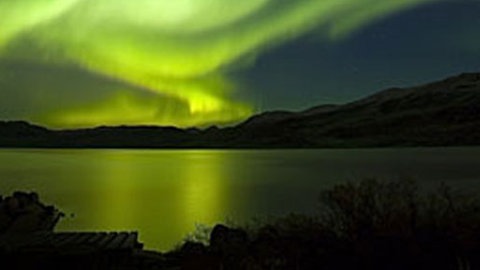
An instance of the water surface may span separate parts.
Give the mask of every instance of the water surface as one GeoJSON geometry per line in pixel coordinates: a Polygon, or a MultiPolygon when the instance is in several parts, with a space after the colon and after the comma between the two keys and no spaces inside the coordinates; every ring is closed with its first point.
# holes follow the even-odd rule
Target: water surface
{"type": "Polygon", "coordinates": [[[178,243],[199,224],[212,224],[229,220],[244,222],[254,217],[277,216],[292,212],[312,213],[316,211],[316,198],[321,190],[340,182],[355,181],[367,177],[394,179],[406,177],[417,179],[423,186],[430,186],[443,181],[465,190],[480,190],[480,148],[409,148],[403,149],[308,150],[59,150],[30,150],[8,149],[0,150],[0,194],[6,194],[16,190],[33,190],[39,192],[43,200],[60,208],[69,216],[58,225],[58,230],[96,231],[117,230],[139,231],[141,240],[150,248],[166,250],[178,243]]]}

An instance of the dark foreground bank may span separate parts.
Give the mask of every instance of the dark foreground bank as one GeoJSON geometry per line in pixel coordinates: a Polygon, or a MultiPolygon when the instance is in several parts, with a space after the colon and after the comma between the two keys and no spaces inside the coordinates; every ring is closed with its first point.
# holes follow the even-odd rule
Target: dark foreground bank
{"type": "MultiPolygon", "coordinates": [[[[369,180],[356,183],[341,184],[320,194],[318,216],[293,215],[254,226],[241,227],[217,225],[209,232],[199,232],[173,251],[164,253],[143,250],[141,245],[136,240],[135,234],[126,234],[119,240],[114,236],[110,236],[109,241],[120,242],[125,249],[95,250],[97,241],[108,241],[98,234],[70,236],[80,241],[75,242],[64,234],[57,245],[71,242],[73,246],[63,245],[62,252],[56,251],[45,256],[45,250],[30,250],[24,253],[6,248],[5,242],[0,245],[3,258],[23,266],[27,265],[33,269],[51,269],[51,266],[78,269],[92,268],[101,269],[287,269],[466,269],[480,269],[480,205],[477,196],[457,193],[443,184],[434,192],[427,194],[419,191],[414,183],[409,181],[385,182],[369,180]],[[26,261],[34,262],[34,264],[20,264],[26,261]]],[[[12,234],[4,230],[1,236],[12,234]]],[[[7,205],[2,202],[2,210],[7,205]]],[[[52,244],[44,249],[56,246],[52,244]]]]}

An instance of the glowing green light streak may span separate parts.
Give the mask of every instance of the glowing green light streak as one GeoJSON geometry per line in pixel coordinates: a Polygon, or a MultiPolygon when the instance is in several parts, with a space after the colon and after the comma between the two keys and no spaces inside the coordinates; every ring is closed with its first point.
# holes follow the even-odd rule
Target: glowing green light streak
{"type": "MultiPolygon", "coordinates": [[[[7,27],[0,30],[0,38],[21,32],[58,63],[76,64],[97,74],[120,80],[137,88],[141,88],[173,99],[177,99],[188,107],[189,117],[195,116],[197,120],[212,122],[226,114],[244,117],[252,112],[252,107],[232,100],[230,93],[235,87],[223,74],[223,70],[230,67],[243,58],[254,56],[269,47],[295,38],[317,27],[329,29],[332,38],[342,37],[367,24],[400,10],[439,0],[299,0],[295,1],[277,0],[247,0],[243,1],[223,0],[76,0],[63,1],[30,0],[22,2],[26,16],[19,16],[20,4],[13,5],[11,0],[0,0],[0,7],[12,4],[12,11],[3,11],[7,27]]],[[[152,122],[152,111],[158,116],[158,107],[140,109],[141,106],[118,106],[118,100],[112,99],[113,105],[97,112],[104,117],[93,117],[87,112],[83,118],[92,117],[92,123],[104,119],[145,123],[138,118],[145,117],[152,122]],[[120,116],[114,111],[120,108],[129,111],[136,109],[136,113],[126,113],[120,116]]],[[[185,119],[174,119],[169,120],[186,123],[185,119]]],[[[72,118],[59,115],[59,119],[72,118]]]]}
{"type": "Polygon", "coordinates": [[[0,47],[12,38],[19,33],[35,26],[41,23],[45,23],[54,19],[65,12],[80,0],[21,0],[23,1],[15,0],[2,0],[0,3],[0,47]]]}

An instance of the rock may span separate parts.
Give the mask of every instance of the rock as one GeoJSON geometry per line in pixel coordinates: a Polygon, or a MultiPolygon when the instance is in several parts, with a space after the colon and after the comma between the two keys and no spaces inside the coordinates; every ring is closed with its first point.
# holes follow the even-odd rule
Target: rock
{"type": "Polygon", "coordinates": [[[58,220],[64,215],[53,206],[46,206],[40,202],[38,194],[33,192],[29,193],[16,191],[13,195],[0,200],[0,234],[5,233],[19,233],[43,231],[52,231],[58,220]]]}
{"type": "Polygon", "coordinates": [[[201,243],[186,241],[182,246],[180,251],[182,255],[187,256],[198,256],[206,254],[207,248],[201,243]]]}
{"type": "Polygon", "coordinates": [[[247,247],[248,243],[248,236],[245,230],[228,228],[227,226],[223,225],[216,225],[212,231],[210,237],[210,246],[213,251],[223,254],[229,254],[238,253],[236,254],[244,253],[247,247]]]}

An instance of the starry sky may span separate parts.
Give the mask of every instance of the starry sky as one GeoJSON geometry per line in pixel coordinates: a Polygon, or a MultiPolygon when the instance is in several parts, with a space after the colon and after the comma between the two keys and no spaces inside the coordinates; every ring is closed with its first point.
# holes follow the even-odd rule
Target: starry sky
{"type": "Polygon", "coordinates": [[[480,72],[480,0],[247,0],[241,1],[219,0],[0,0],[0,120],[26,120],[53,128],[73,128],[103,125],[171,125],[183,127],[236,123],[257,112],[269,110],[300,110],[325,103],[345,103],[390,87],[404,87],[427,82],[464,72],[480,72]]]}

